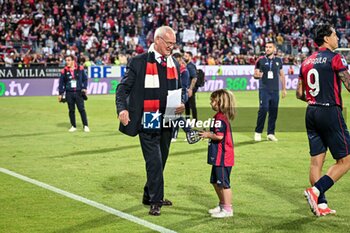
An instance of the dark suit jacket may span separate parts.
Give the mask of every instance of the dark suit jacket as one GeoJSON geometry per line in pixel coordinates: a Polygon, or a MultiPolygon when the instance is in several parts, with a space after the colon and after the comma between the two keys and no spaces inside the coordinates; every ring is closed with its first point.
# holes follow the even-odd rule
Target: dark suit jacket
{"type": "MultiPolygon", "coordinates": [[[[129,112],[130,123],[126,126],[120,123],[119,129],[121,132],[130,136],[136,136],[141,128],[141,121],[143,112],[144,92],[144,84],[146,69],[147,59],[148,53],[143,54],[139,55],[132,58],[127,65],[125,74],[119,85],[117,86],[116,93],[116,104],[118,116],[121,111],[126,110],[130,111],[129,112]]],[[[180,74],[180,70],[178,62],[174,58],[173,60],[176,65],[178,73],[178,85],[181,89],[180,74]]]]}

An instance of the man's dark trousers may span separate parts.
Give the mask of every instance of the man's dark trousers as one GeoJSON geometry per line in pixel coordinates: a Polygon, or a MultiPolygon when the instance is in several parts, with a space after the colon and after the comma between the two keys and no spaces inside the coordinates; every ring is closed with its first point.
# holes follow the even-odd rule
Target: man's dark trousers
{"type": "Polygon", "coordinates": [[[197,114],[196,101],[196,90],[193,90],[193,93],[191,97],[190,96],[188,100],[185,104],[185,110],[186,118],[190,118],[190,111],[192,111],[192,118],[197,120],[198,118],[197,114]]]}
{"type": "Polygon", "coordinates": [[[153,133],[142,131],[139,134],[140,143],[141,145],[144,158],[146,165],[147,181],[144,188],[143,200],[149,200],[151,204],[160,204],[164,198],[164,180],[163,173],[169,152],[172,135],[172,128],[166,128],[157,133],[153,133]]]}
{"type": "Polygon", "coordinates": [[[255,131],[256,132],[261,134],[263,130],[267,112],[269,113],[267,134],[275,134],[275,125],[277,117],[278,112],[279,96],[279,91],[260,89],[259,92],[259,109],[256,128],[255,131]]]}
{"type": "Polygon", "coordinates": [[[75,105],[77,105],[82,121],[82,122],[84,126],[88,126],[87,116],[86,113],[84,105],[84,100],[82,96],[82,94],[79,90],[79,92],[67,92],[66,94],[67,104],[68,102],[69,114],[70,122],[72,126],[76,127],[75,109],[75,105]]]}

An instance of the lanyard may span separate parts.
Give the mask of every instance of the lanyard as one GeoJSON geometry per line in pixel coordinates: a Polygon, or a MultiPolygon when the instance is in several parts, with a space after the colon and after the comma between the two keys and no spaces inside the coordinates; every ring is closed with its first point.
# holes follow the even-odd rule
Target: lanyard
{"type": "Polygon", "coordinates": [[[75,71],[74,73],[75,69],[73,68],[74,69],[69,68],[69,72],[70,72],[73,80],[75,80],[75,71]]]}
{"type": "Polygon", "coordinates": [[[272,71],[272,67],[274,58],[273,58],[269,61],[268,57],[266,56],[265,56],[267,60],[269,63],[269,71],[272,71]]]}

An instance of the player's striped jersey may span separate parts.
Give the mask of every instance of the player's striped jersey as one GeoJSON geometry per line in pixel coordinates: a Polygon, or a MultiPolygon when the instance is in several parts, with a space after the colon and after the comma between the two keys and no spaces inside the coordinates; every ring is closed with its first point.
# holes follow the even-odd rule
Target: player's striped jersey
{"type": "Polygon", "coordinates": [[[347,65],[345,59],[339,54],[333,52],[328,49],[324,48],[320,48],[319,51],[315,52],[302,63],[300,70],[299,79],[301,79],[305,87],[306,95],[306,99],[309,105],[333,106],[336,105],[342,106],[341,91],[341,81],[338,75],[338,73],[347,69],[347,65]]]}
{"type": "Polygon", "coordinates": [[[219,136],[223,136],[223,139],[219,141],[209,140],[208,157],[208,163],[212,165],[229,167],[234,165],[234,147],[231,129],[230,123],[227,118],[223,113],[219,112],[214,116],[214,122],[221,121],[220,127],[214,127],[209,130],[219,136]]]}

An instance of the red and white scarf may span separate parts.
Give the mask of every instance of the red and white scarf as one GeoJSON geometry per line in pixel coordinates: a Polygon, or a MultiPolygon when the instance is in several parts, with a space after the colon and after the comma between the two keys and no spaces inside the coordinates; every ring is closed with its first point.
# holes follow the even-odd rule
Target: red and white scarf
{"type": "MultiPolygon", "coordinates": [[[[159,77],[158,73],[157,62],[155,58],[154,44],[151,44],[148,51],[145,79],[144,84],[145,91],[144,100],[144,112],[157,112],[160,108],[160,83],[159,79],[164,77],[159,77]]],[[[174,90],[178,88],[178,77],[177,68],[171,55],[166,60],[167,75],[166,80],[167,78],[167,90],[174,90]]]]}

